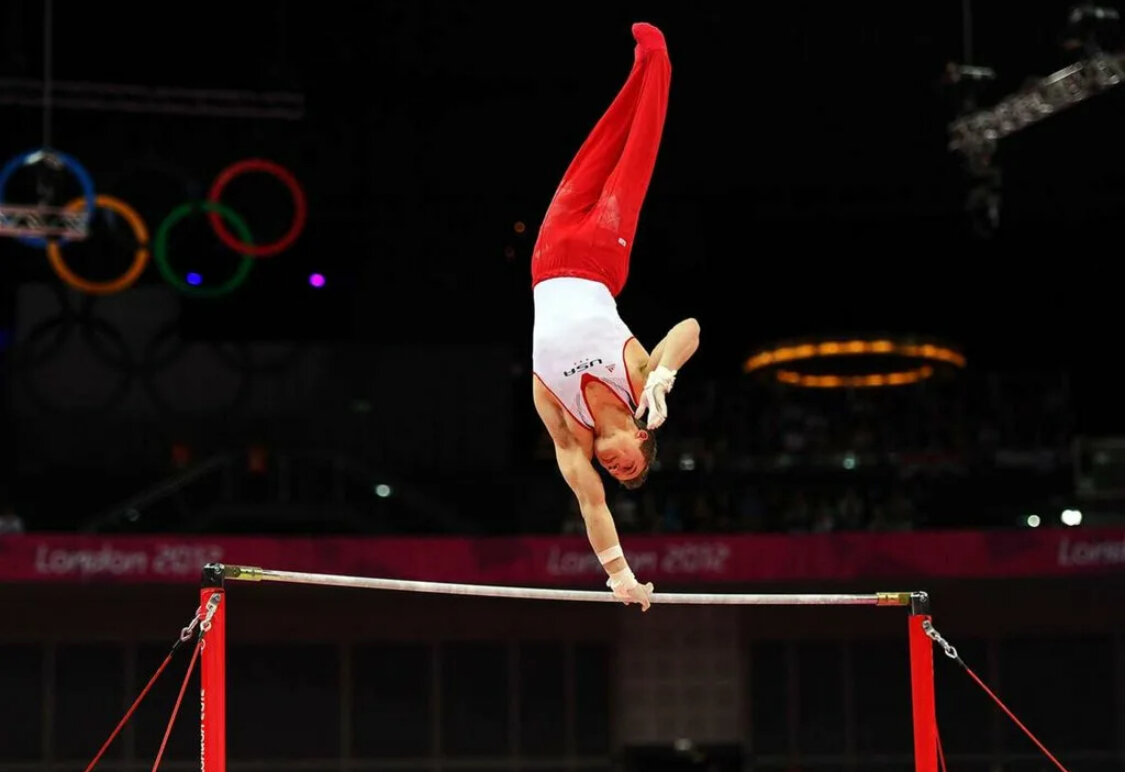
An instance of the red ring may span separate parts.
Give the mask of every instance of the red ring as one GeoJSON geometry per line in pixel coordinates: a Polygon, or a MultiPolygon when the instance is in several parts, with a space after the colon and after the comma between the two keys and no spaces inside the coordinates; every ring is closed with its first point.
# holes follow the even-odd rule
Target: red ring
{"type": "Polygon", "coordinates": [[[255,171],[265,172],[272,175],[282,182],[290,191],[294,201],[295,211],[294,219],[288,231],[278,240],[262,245],[248,244],[241,242],[229,232],[221,216],[213,212],[208,215],[213,229],[218,237],[231,249],[243,254],[255,257],[264,257],[274,255],[290,247],[303,229],[306,221],[307,207],[305,194],[298,180],[285,168],[271,161],[264,159],[247,159],[235,163],[223,170],[215,180],[208,195],[208,200],[217,204],[224,188],[236,177],[244,173],[255,171]]]}

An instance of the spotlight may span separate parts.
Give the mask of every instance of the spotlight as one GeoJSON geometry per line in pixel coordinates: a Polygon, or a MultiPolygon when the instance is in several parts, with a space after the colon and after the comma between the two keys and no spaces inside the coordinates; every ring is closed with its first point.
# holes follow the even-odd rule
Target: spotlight
{"type": "Polygon", "coordinates": [[[185,277],[188,284],[194,286],[198,286],[202,284],[202,276],[198,273],[194,272],[190,272],[185,277]]]}
{"type": "Polygon", "coordinates": [[[1026,523],[1028,527],[1035,528],[1040,526],[1041,520],[1039,516],[1035,514],[1031,514],[1026,517],[1026,523]]]}
{"type": "Polygon", "coordinates": [[[375,486],[375,494],[381,498],[385,498],[390,497],[393,491],[390,485],[384,484],[379,484],[375,486]]]}
{"type": "Polygon", "coordinates": [[[1071,509],[1067,509],[1062,512],[1060,518],[1063,523],[1068,526],[1076,526],[1081,524],[1082,520],[1082,514],[1079,510],[1071,509]]]}
{"type": "Polygon", "coordinates": [[[308,279],[308,283],[315,288],[322,288],[326,282],[325,277],[319,273],[312,273],[308,279]]]}

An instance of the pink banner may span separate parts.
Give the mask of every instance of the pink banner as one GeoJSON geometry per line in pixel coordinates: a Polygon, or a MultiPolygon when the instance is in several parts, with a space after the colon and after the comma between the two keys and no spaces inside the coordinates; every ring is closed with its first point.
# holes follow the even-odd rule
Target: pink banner
{"type": "MultiPolygon", "coordinates": [[[[581,586],[599,583],[604,575],[585,540],[579,537],[451,538],[294,538],[203,536],[96,536],[30,535],[0,536],[0,582],[196,582],[205,563],[218,562],[297,571],[439,581],[546,586],[581,586]]],[[[1125,571],[1125,529],[1028,530],[806,535],[714,535],[625,537],[624,545],[631,566],[641,579],[677,585],[731,583],[969,578],[1044,577],[1125,571]]]]}

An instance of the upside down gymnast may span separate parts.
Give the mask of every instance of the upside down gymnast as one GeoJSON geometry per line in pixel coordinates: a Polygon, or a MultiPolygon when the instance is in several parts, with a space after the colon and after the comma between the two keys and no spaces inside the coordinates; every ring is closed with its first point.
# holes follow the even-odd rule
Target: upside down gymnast
{"type": "Polygon", "coordinates": [[[573,159],[555,193],[540,228],[531,263],[534,304],[533,353],[533,402],[553,441],[559,469],[578,500],[590,543],[608,575],[607,584],[624,603],[649,608],[653,586],[636,580],[624,556],[600,476],[592,465],[592,457],[626,488],[635,489],[644,482],[655,454],[655,431],[667,417],[666,395],[672,390],[678,369],[697,351],[700,325],[692,318],[676,324],[649,355],[619,316],[615,299],[625,285],[639,213],[653,173],[667,108],[671,67],[663,34],[654,26],[638,22],[631,28],[636,42],[633,67],[624,86],[573,159]]]}

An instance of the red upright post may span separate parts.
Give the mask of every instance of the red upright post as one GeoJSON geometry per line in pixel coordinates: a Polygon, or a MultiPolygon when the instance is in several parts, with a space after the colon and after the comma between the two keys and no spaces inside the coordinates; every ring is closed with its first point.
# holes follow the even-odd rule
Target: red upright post
{"type": "Polygon", "coordinates": [[[913,714],[913,726],[916,772],[938,772],[938,743],[933,662],[933,640],[927,635],[924,625],[930,621],[928,596],[924,593],[915,593],[912,597],[911,612],[909,619],[909,637],[913,714]]]}
{"type": "Polygon", "coordinates": [[[210,564],[204,568],[201,592],[201,613],[206,614],[209,602],[217,595],[219,602],[211,619],[210,628],[204,635],[204,645],[200,654],[201,682],[200,706],[201,736],[200,756],[201,762],[201,772],[226,772],[226,725],[225,716],[226,694],[225,671],[225,595],[223,585],[223,569],[221,565],[210,564]]]}

